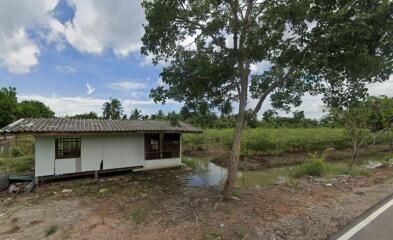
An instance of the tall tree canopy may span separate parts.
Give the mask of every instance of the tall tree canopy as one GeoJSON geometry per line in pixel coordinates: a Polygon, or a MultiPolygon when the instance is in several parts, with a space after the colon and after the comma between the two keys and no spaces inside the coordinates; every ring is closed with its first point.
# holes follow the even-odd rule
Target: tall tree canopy
{"type": "MultiPolygon", "coordinates": [[[[170,64],[163,68],[161,75],[164,85],[152,90],[151,95],[156,101],[165,102],[168,98],[183,102],[188,105],[207,104],[209,108],[221,108],[228,102],[237,102],[238,111],[231,155],[228,166],[228,174],[223,193],[225,200],[229,198],[233,190],[239,159],[242,130],[245,124],[246,109],[254,107],[249,113],[256,115],[265,101],[269,96],[273,107],[287,110],[300,104],[303,93],[309,91],[314,94],[323,93],[323,100],[330,105],[348,105],[360,98],[366,97],[366,83],[386,80],[392,72],[392,3],[387,0],[311,0],[289,1],[228,0],[224,1],[208,0],[159,0],[151,1],[145,0],[143,4],[147,21],[143,38],[142,54],[154,55],[153,63],[164,61],[170,64]],[[251,66],[265,62],[269,63],[269,68],[264,71],[251,72],[251,66]],[[256,107],[249,104],[249,98],[256,99],[256,107]]],[[[254,119],[247,114],[247,119],[254,119]]]]}
{"type": "Polygon", "coordinates": [[[39,101],[31,100],[24,100],[18,104],[17,112],[16,116],[18,117],[16,118],[53,118],[55,114],[54,113],[48,106],[43,103],[39,101]]]}
{"type": "Polygon", "coordinates": [[[123,108],[121,103],[118,99],[114,98],[110,98],[109,101],[104,103],[103,106],[103,118],[105,119],[120,120],[123,113],[123,108]]]}
{"type": "Polygon", "coordinates": [[[137,108],[135,108],[135,109],[131,111],[130,118],[132,120],[138,120],[142,119],[142,111],[137,108]]]}
{"type": "Polygon", "coordinates": [[[0,89],[0,128],[5,126],[11,123],[16,119],[15,115],[17,111],[17,104],[16,89],[11,87],[7,88],[4,88],[0,89]]]}

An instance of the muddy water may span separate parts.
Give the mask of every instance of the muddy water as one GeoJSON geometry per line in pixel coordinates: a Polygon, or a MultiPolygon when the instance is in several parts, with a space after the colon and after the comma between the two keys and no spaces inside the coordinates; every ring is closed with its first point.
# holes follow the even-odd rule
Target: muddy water
{"type": "MultiPolygon", "coordinates": [[[[194,172],[190,174],[189,178],[187,180],[189,186],[211,186],[223,184],[227,173],[226,169],[215,164],[209,161],[209,158],[195,157],[183,157],[194,162],[196,166],[196,168],[194,172]]],[[[265,186],[280,182],[287,181],[294,170],[294,165],[289,167],[272,168],[268,169],[247,171],[239,171],[237,175],[237,186],[265,186]]]]}
{"type": "MultiPolygon", "coordinates": [[[[260,170],[244,170],[238,172],[236,184],[238,186],[267,186],[285,182],[291,179],[298,166],[297,165],[288,166],[275,168],[268,168],[260,170]]],[[[208,157],[193,157],[183,156],[188,161],[192,161],[195,166],[193,171],[188,178],[187,182],[189,186],[210,186],[219,185],[224,183],[227,172],[225,168],[212,163],[208,157]]],[[[385,155],[375,155],[373,156],[363,157],[359,158],[360,166],[361,168],[368,169],[378,167],[382,165],[381,162],[385,155]]],[[[340,166],[344,166],[348,164],[349,159],[331,163],[340,166]]]]}

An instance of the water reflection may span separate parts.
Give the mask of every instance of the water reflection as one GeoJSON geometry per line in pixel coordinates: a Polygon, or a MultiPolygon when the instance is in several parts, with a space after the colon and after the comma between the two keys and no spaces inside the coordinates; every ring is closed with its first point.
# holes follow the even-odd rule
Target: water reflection
{"type": "MultiPolygon", "coordinates": [[[[220,185],[224,183],[227,173],[226,169],[215,164],[210,162],[208,158],[196,157],[185,157],[187,161],[192,161],[196,167],[195,171],[191,173],[187,180],[189,186],[209,186],[220,185]]],[[[288,181],[289,177],[293,170],[292,166],[288,167],[272,168],[268,169],[247,171],[240,171],[237,173],[236,186],[265,186],[269,185],[282,183],[288,181]]]]}

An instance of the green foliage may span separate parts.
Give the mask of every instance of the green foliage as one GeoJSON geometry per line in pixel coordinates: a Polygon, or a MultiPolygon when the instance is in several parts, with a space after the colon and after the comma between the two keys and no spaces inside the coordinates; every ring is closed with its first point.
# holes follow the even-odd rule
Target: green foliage
{"type": "Polygon", "coordinates": [[[360,176],[365,176],[369,175],[369,172],[367,170],[357,166],[358,167],[354,167],[350,168],[346,166],[342,166],[331,164],[325,164],[325,174],[328,175],[341,175],[360,176]]]}
{"type": "Polygon", "coordinates": [[[7,158],[0,158],[0,172],[13,173],[18,173],[27,171],[31,171],[34,165],[34,158],[30,156],[26,156],[28,157],[7,158]]]}
{"type": "Polygon", "coordinates": [[[110,98],[109,102],[105,102],[103,105],[103,118],[105,119],[120,120],[123,113],[123,108],[120,101],[118,99],[114,98],[110,98]]]}
{"type": "Polygon", "coordinates": [[[175,111],[174,111],[170,113],[168,113],[168,117],[167,118],[169,121],[171,125],[172,126],[176,127],[180,127],[180,116],[178,114],[177,115],[175,111]]]}
{"type": "Polygon", "coordinates": [[[49,118],[54,117],[54,112],[47,106],[43,103],[38,101],[32,100],[24,100],[18,104],[16,94],[16,88],[8,87],[10,88],[0,88],[0,128],[5,126],[20,118],[38,118],[40,117],[45,118],[49,118]]]}
{"type": "Polygon", "coordinates": [[[51,225],[46,231],[46,232],[45,236],[47,237],[57,232],[58,226],[56,225],[51,225]]]}
{"type": "Polygon", "coordinates": [[[132,120],[140,120],[142,117],[141,111],[142,113],[142,111],[136,108],[135,109],[131,111],[130,118],[132,120]]]}
{"type": "Polygon", "coordinates": [[[299,167],[297,173],[296,171],[296,176],[300,177],[301,176],[322,176],[325,170],[324,160],[321,158],[314,158],[307,160],[299,167]]]}
{"type": "Polygon", "coordinates": [[[20,148],[18,147],[13,147],[11,151],[12,158],[13,157],[20,157],[24,155],[24,154],[20,148]]]}
{"type": "Polygon", "coordinates": [[[185,157],[183,157],[182,160],[183,163],[195,170],[196,168],[197,170],[198,164],[197,160],[191,158],[185,157]]]}
{"type": "Polygon", "coordinates": [[[129,216],[130,219],[137,224],[143,223],[142,222],[144,219],[146,215],[146,212],[144,208],[136,208],[132,210],[129,216]]]}
{"type": "MultiPolygon", "coordinates": [[[[342,149],[350,146],[349,139],[344,129],[318,128],[295,128],[297,129],[285,128],[270,129],[262,128],[257,128],[253,129],[247,129],[243,132],[242,151],[244,153],[246,148],[249,154],[255,153],[274,154],[293,151],[300,152],[306,152],[319,151],[328,148],[342,149]]],[[[233,129],[206,129],[203,133],[195,135],[195,139],[196,149],[204,149],[218,147],[222,147],[228,150],[232,147],[233,129]]],[[[185,150],[192,150],[194,146],[194,134],[183,134],[183,145],[185,150]]]]}
{"type": "Polygon", "coordinates": [[[383,161],[381,161],[384,167],[390,167],[393,163],[393,156],[392,154],[388,154],[381,160],[383,161]]]}
{"type": "Polygon", "coordinates": [[[7,88],[1,88],[0,91],[0,128],[1,128],[11,123],[16,120],[16,116],[15,115],[17,112],[17,104],[16,89],[11,87],[7,88]]]}
{"type": "Polygon", "coordinates": [[[22,102],[18,103],[18,108],[16,116],[17,119],[22,118],[53,118],[54,116],[54,112],[47,106],[43,103],[39,101],[31,100],[23,100],[22,102]]]}
{"type": "Polygon", "coordinates": [[[98,115],[97,114],[97,113],[90,111],[92,112],[87,113],[77,114],[71,116],[67,116],[66,118],[75,119],[99,119],[98,115]]]}

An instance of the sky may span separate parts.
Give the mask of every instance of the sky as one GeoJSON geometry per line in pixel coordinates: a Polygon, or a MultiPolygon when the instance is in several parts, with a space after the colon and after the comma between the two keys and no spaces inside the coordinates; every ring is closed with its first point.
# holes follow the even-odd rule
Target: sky
{"type": "MultiPolygon", "coordinates": [[[[144,13],[139,0],[33,0],[1,0],[0,5],[0,87],[16,87],[19,100],[30,99],[42,101],[55,111],[57,116],[69,115],[94,111],[101,115],[103,103],[111,97],[118,98],[123,103],[124,113],[129,114],[133,108],[140,108],[145,115],[155,113],[162,108],[164,112],[177,111],[181,108],[181,104],[171,101],[164,105],[156,104],[149,97],[150,90],[162,84],[159,75],[163,65],[153,66],[150,58],[140,54],[141,40],[144,31],[142,25],[145,21],[144,13]]],[[[323,115],[321,97],[306,95],[303,99],[303,104],[297,109],[304,111],[306,116],[312,118],[319,118],[323,115]]],[[[393,77],[386,83],[370,85],[370,95],[393,95],[393,77]]],[[[267,63],[259,63],[252,66],[252,72],[263,72],[267,67],[267,63]]],[[[261,111],[269,109],[269,102],[266,102],[261,111]]],[[[248,106],[251,107],[257,103],[251,100],[248,106]]]]}

